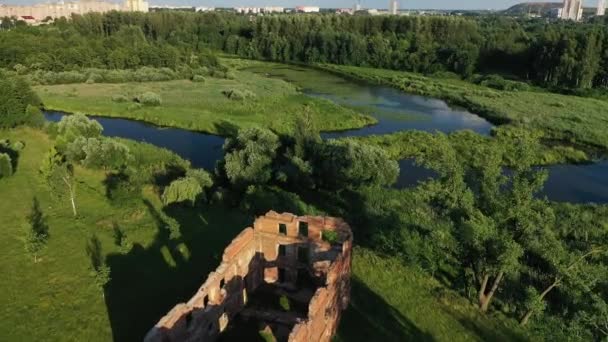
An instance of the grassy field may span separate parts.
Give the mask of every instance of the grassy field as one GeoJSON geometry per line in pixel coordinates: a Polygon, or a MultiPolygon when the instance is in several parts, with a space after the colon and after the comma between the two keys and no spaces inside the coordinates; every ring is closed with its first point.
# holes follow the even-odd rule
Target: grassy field
{"type": "Polygon", "coordinates": [[[258,125],[267,127],[282,133],[292,130],[296,116],[307,110],[312,114],[318,128],[325,131],[340,130],[362,127],[374,123],[375,119],[338,105],[327,100],[312,98],[298,92],[294,86],[281,80],[271,79],[245,72],[236,72],[236,80],[207,78],[205,82],[193,82],[186,80],[159,82],[112,84],[81,84],[42,86],[35,87],[47,109],[54,110],[135,119],[158,125],[175,127],[223,135],[233,135],[236,129],[258,125]],[[122,95],[129,99],[148,91],[160,94],[163,104],[157,107],[139,106],[132,101],[122,102],[111,101],[113,96],[122,95]],[[242,100],[230,99],[221,92],[235,90],[249,96],[242,100]]]}
{"type": "Polygon", "coordinates": [[[453,104],[460,105],[497,123],[502,123],[534,129],[539,129],[545,133],[545,138],[573,144],[600,148],[605,153],[608,149],[608,101],[536,91],[501,91],[477,85],[457,79],[446,79],[426,77],[418,74],[388,70],[348,66],[322,65],[317,68],[351,78],[389,85],[410,93],[441,98],[453,104]]]}
{"type": "Polygon", "coordinates": [[[4,341],[128,341],[140,340],[144,333],[177,302],[189,298],[208,272],[216,267],[224,247],[249,221],[249,217],[220,208],[209,207],[202,211],[184,210],[164,212],[157,194],[149,188],[143,190],[142,199],[129,205],[114,206],[106,199],[103,172],[77,168],[78,188],[77,192],[78,218],[73,217],[67,201],[56,201],[39,181],[38,170],[43,156],[52,144],[44,133],[29,129],[19,129],[12,131],[0,131],[0,137],[24,141],[26,146],[20,157],[16,173],[12,177],[0,180],[0,224],[4,234],[0,242],[3,252],[0,264],[3,275],[0,279],[0,335],[4,341]],[[38,198],[49,225],[50,237],[47,248],[41,255],[42,260],[37,263],[25,252],[23,238],[26,221],[34,196],[38,198]],[[94,285],[86,245],[94,234],[100,240],[106,261],[111,268],[112,279],[106,288],[105,295],[94,285]],[[179,240],[169,239],[164,228],[167,214],[179,222],[182,236],[179,240]],[[115,245],[113,229],[117,224],[126,234],[133,246],[128,252],[115,245]]]}
{"type": "Polygon", "coordinates": [[[526,336],[510,321],[498,316],[482,316],[472,304],[454,292],[445,288],[437,281],[414,268],[404,266],[395,260],[379,256],[363,248],[357,248],[354,253],[353,266],[351,305],[343,316],[336,340],[348,342],[355,341],[511,341],[526,340],[526,336]]]}
{"type": "MultiPolygon", "coordinates": [[[[67,201],[56,201],[39,180],[38,172],[42,158],[53,142],[41,131],[23,128],[9,131],[0,131],[0,138],[25,141],[26,148],[20,154],[16,174],[0,181],[0,222],[4,235],[0,242],[3,253],[0,263],[3,275],[0,279],[0,336],[7,341],[139,341],[147,330],[176,303],[188,299],[203,281],[208,273],[218,265],[224,246],[253,219],[242,212],[218,206],[207,206],[203,209],[177,208],[169,209],[163,208],[156,191],[150,186],[144,188],[140,199],[118,207],[107,200],[105,193],[105,172],[78,168],[76,172],[78,181],[77,200],[79,216],[74,219],[67,201]],[[38,198],[50,229],[49,243],[37,263],[25,252],[23,238],[26,221],[34,197],[38,198]],[[95,286],[86,247],[95,235],[102,246],[102,255],[111,269],[111,279],[103,292],[95,286]],[[116,244],[113,231],[118,225],[133,246],[126,249],[116,244]],[[165,227],[169,218],[179,223],[181,237],[171,239],[165,227]]],[[[465,340],[512,336],[510,328],[500,319],[482,317],[466,300],[452,294],[428,276],[362,249],[357,249],[354,260],[353,301],[341,325],[339,340],[356,341],[379,341],[427,338],[442,340],[465,340]]],[[[139,149],[149,150],[154,148],[130,143],[132,151],[139,149]]],[[[170,154],[166,151],[155,155],[160,156],[170,154]]]]}

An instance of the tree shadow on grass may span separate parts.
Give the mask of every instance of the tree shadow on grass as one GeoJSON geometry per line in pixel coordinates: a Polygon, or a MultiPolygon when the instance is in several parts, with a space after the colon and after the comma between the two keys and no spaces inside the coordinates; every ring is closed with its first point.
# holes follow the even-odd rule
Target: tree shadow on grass
{"type": "Polygon", "coordinates": [[[140,341],[159,319],[163,316],[177,303],[187,301],[204,281],[209,273],[218,266],[223,250],[236,234],[247,226],[249,220],[244,214],[217,207],[207,207],[203,209],[181,208],[171,208],[160,214],[151,204],[147,203],[150,214],[154,217],[158,231],[152,243],[146,247],[136,243],[127,254],[110,254],[105,261],[111,269],[111,279],[105,288],[106,304],[115,341],[140,341]],[[168,225],[164,218],[169,216],[179,223],[180,237],[176,239],[169,238],[168,225]]]}
{"type": "Polygon", "coordinates": [[[445,305],[441,305],[441,309],[453,317],[468,331],[472,334],[477,335],[478,339],[484,341],[510,341],[523,342],[529,340],[522,331],[518,331],[514,328],[502,323],[498,318],[494,318],[490,316],[476,319],[449,306],[445,305]]]}
{"type": "Polygon", "coordinates": [[[434,341],[434,338],[429,334],[419,329],[415,324],[405,317],[355,276],[351,281],[351,301],[349,307],[343,314],[338,331],[337,336],[337,341],[434,341]]]}

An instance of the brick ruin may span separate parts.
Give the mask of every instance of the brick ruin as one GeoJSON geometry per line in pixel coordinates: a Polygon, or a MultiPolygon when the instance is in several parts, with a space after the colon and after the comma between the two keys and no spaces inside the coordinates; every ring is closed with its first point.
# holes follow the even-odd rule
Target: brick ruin
{"type": "Polygon", "coordinates": [[[222,262],[187,303],[178,304],[149,331],[145,338],[145,342],[256,340],[263,335],[281,341],[330,341],[337,329],[342,310],[346,309],[350,298],[350,281],[352,242],[352,233],[349,226],[342,219],[329,217],[298,216],[270,211],[266,215],[256,219],[253,226],[242,231],[224,251],[222,262]]]}

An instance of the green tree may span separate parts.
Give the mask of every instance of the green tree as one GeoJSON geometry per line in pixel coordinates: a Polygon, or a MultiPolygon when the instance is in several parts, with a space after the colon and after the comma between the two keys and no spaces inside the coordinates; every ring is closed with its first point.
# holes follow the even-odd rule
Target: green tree
{"type": "Polygon", "coordinates": [[[5,153],[0,153],[0,179],[10,177],[13,173],[12,161],[9,155],[5,153]]]}
{"type": "Polygon", "coordinates": [[[280,145],[279,139],[276,134],[266,129],[258,128],[253,128],[240,130],[236,138],[228,138],[224,146],[225,155],[224,168],[226,175],[232,184],[240,187],[244,187],[248,184],[264,184],[268,182],[272,179],[273,169],[273,163],[280,145]]]}
{"type": "Polygon", "coordinates": [[[49,228],[44,215],[40,207],[40,203],[36,197],[34,197],[31,210],[27,218],[28,225],[25,234],[25,250],[32,255],[34,259],[34,263],[38,263],[38,255],[46,246],[49,236],[49,228]]]}
{"type": "Polygon", "coordinates": [[[58,150],[64,152],[67,148],[68,144],[74,141],[78,138],[96,138],[100,136],[103,130],[103,128],[99,122],[90,119],[86,116],[82,114],[76,114],[63,116],[57,125],[56,130],[57,134],[56,145],[58,150]]]}
{"type": "Polygon", "coordinates": [[[163,204],[168,205],[174,203],[178,203],[188,201],[193,205],[195,204],[197,197],[204,191],[197,179],[193,177],[183,177],[172,182],[165,189],[162,195],[163,204]]]}
{"type": "Polygon", "coordinates": [[[101,290],[104,297],[105,297],[104,289],[106,284],[111,280],[111,272],[110,267],[106,264],[105,259],[103,253],[102,246],[101,242],[95,234],[93,234],[86,244],[85,250],[90,259],[91,269],[91,275],[94,280],[95,285],[101,290]]]}
{"type": "Polygon", "coordinates": [[[359,143],[353,140],[348,139],[346,140],[331,140],[321,145],[316,153],[314,158],[313,169],[315,177],[324,188],[337,189],[347,187],[358,187],[368,185],[375,186],[390,185],[395,182],[399,174],[399,166],[397,162],[390,159],[387,153],[381,148],[369,145],[359,143]]]}
{"type": "Polygon", "coordinates": [[[133,158],[127,146],[111,139],[105,138],[91,138],[79,137],[68,144],[65,153],[68,160],[75,162],[80,162],[85,166],[90,168],[119,169],[129,164],[133,158]]]}
{"type": "MultiPolygon", "coordinates": [[[[11,76],[4,72],[0,71],[0,128],[8,128],[23,124],[27,124],[31,113],[27,113],[28,106],[38,107],[41,105],[41,101],[31,88],[29,84],[23,79],[15,76],[11,76]]],[[[36,125],[40,117],[35,117],[36,125]]]]}
{"type": "Polygon", "coordinates": [[[57,152],[56,148],[52,148],[45,156],[41,164],[40,172],[46,184],[49,188],[52,194],[59,198],[67,197],[70,202],[72,210],[74,216],[77,216],[76,201],[76,186],[77,186],[74,169],[73,165],[66,161],[64,156],[57,152]]]}

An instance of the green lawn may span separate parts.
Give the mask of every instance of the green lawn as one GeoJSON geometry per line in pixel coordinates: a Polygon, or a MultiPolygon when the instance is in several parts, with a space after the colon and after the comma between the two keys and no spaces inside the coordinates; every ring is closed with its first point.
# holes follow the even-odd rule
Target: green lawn
{"type": "Polygon", "coordinates": [[[139,341],[147,330],[176,303],[188,299],[210,271],[218,266],[224,246],[251,220],[244,215],[221,208],[209,207],[201,211],[187,209],[162,212],[158,195],[148,188],[143,191],[142,200],[129,205],[114,206],[106,199],[103,172],[77,168],[78,188],[77,192],[78,218],[73,218],[67,201],[55,201],[39,180],[38,170],[43,156],[52,144],[44,133],[30,129],[0,131],[0,138],[25,141],[26,146],[20,156],[16,173],[11,177],[0,180],[0,226],[4,230],[0,245],[3,252],[0,261],[0,335],[4,341],[139,341]],[[37,264],[25,251],[22,239],[26,221],[34,196],[38,197],[50,228],[50,239],[37,264]],[[106,261],[111,268],[111,280],[103,296],[91,277],[90,260],[85,246],[94,233],[100,239],[106,261]],[[131,251],[123,251],[114,244],[113,225],[119,225],[133,245],[131,251]],[[180,223],[181,239],[169,239],[164,228],[166,215],[174,218],[180,223]]]}
{"type": "Polygon", "coordinates": [[[441,285],[438,281],[414,268],[405,266],[393,259],[379,256],[363,248],[356,248],[354,253],[351,295],[351,305],[343,316],[336,340],[348,342],[355,341],[509,341],[527,340],[526,336],[511,321],[499,316],[483,316],[471,303],[454,292],[441,285]]]}
{"type": "Polygon", "coordinates": [[[446,79],[427,77],[418,74],[388,70],[348,66],[322,65],[317,68],[351,78],[390,85],[410,93],[440,98],[464,107],[497,123],[505,123],[543,131],[546,138],[584,146],[598,147],[605,153],[608,148],[608,102],[597,99],[563,95],[541,91],[501,91],[477,85],[457,79],[446,79]]]}
{"type": "Polygon", "coordinates": [[[279,132],[287,132],[293,129],[295,118],[306,110],[311,112],[318,128],[325,131],[357,128],[374,123],[375,119],[335,104],[327,100],[311,98],[297,91],[295,86],[281,80],[270,79],[247,72],[236,72],[237,80],[208,78],[202,84],[185,80],[158,82],[113,84],[81,84],[38,86],[36,89],[47,109],[98,115],[129,118],[144,121],[158,125],[176,127],[223,135],[234,134],[235,129],[258,125],[267,127],[279,132]],[[112,95],[123,95],[130,99],[147,91],[151,91],[161,95],[162,105],[158,107],[144,106],[140,108],[132,102],[124,102],[120,103],[112,101],[112,95]],[[236,90],[255,95],[242,100],[230,99],[221,92],[225,90],[236,90]]]}

